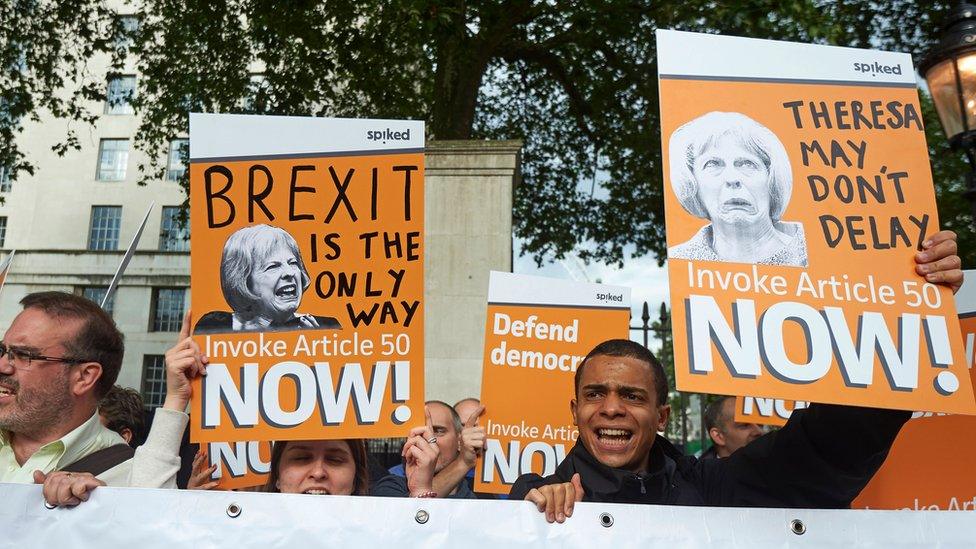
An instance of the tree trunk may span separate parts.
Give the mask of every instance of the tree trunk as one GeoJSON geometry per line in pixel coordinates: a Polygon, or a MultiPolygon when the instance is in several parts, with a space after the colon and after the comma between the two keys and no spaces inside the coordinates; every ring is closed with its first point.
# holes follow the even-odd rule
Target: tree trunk
{"type": "Polygon", "coordinates": [[[459,2],[459,7],[445,32],[436,34],[438,36],[435,53],[435,68],[430,130],[432,137],[439,139],[469,139],[471,136],[480,86],[491,55],[491,51],[479,51],[481,43],[476,37],[470,36],[467,29],[464,2],[459,2]]]}

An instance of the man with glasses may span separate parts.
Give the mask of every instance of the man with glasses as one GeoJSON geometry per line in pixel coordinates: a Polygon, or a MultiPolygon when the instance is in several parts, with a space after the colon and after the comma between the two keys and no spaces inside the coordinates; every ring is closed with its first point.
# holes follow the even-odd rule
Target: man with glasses
{"type": "Polygon", "coordinates": [[[168,479],[180,464],[173,447],[177,448],[186,421],[178,415],[162,417],[154,446],[143,446],[134,454],[121,437],[101,424],[97,408],[99,401],[114,385],[121,367],[124,349],[123,338],[109,315],[87,298],[60,292],[41,292],[28,295],[20,301],[24,309],[13,321],[0,342],[0,482],[31,483],[48,481],[44,492],[70,486],[73,475],[89,477],[90,485],[157,486],[163,484],[152,479],[168,479]],[[142,467],[133,467],[134,462],[142,462],[142,467]]]}

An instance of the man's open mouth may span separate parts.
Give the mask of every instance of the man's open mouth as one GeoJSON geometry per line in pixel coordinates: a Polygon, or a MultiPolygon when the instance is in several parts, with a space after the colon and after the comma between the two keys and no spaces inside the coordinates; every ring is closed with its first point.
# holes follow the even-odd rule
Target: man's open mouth
{"type": "Polygon", "coordinates": [[[627,429],[613,428],[600,428],[596,430],[597,437],[600,443],[609,446],[619,446],[621,447],[627,445],[633,437],[633,432],[627,429]]]}
{"type": "Polygon", "coordinates": [[[318,489],[313,488],[305,490],[301,493],[305,494],[316,495],[328,495],[330,494],[328,490],[324,489],[318,489]]]}
{"type": "Polygon", "coordinates": [[[722,208],[725,211],[740,210],[742,211],[753,212],[754,208],[752,203],[745,199],[739,198],[731,198],[723,203],[722,208]]]}
{"type": "Polygon", "coordinates": [[[297,297],[297,286],[294,284],[286,284],[276,289],[275,294],[277,297],[292,298],[297,297]]]}
{"type": "Polygon", "coordinates": [[[16,394],[16,390],[5,386],[0,386],[0,397],[12,396],[16,394]]]}

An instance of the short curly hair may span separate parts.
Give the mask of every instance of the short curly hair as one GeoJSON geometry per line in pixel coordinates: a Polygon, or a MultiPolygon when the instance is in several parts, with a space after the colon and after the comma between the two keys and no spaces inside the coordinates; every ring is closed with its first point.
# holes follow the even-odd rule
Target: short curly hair
{"type": "Polygon", "coordinates": [[[104,419],[105,427],[122,435],[123,429],[128,428],[132,434],[131,443],[136,443],[143,438],[144,422],[144,402],[140,393],[136,390],[115,385],[108,392],[100,401],[98,405],[98,412],[104,419]]]}
{"type": "Polygon", "coordinates": [[[660,406],[668,404],[668,380],[667,375],[658,359],[644,346],[631,340],[617,339],[612,339],[600,343],[591,350],[577,368],[574,379],[575,394],[578,398],[584,368],[590,359],[597,356],[603,356],[633,358],[647,364],[651,373],[657,405],[660,406]]]}
{"type": "Polygon", "coordinates": [[[710,219],[708,212],[699,197],[698,181],[694,174],[694,161],[722,138],[728,137],[760,159],[767,169],[770,198],[770,217],[774,222],[780,220],[790,200],[793,178],[791,165],[785,148],[775,133],[742,113],[713,111],[687,122],[672,133],[669,144],[670,180],[675,195],[682,207],[690,214],[703,219],[710,219]]]}
{"type": "Polygon", "coordinates": [[[284,246],[292,252],[298,261],[301,277],[300,285],[305,292],[310,284],[309,276],[296,241],[289,233],[280,228],[263,224],[241,228],[228,237],[223,249],[220,268],[222,293],[229,306],[243,319],[252,319],[257,313],[256,305],[261,299],[249,288],[249,281],[255,266],[274,249],[284,246]]]}

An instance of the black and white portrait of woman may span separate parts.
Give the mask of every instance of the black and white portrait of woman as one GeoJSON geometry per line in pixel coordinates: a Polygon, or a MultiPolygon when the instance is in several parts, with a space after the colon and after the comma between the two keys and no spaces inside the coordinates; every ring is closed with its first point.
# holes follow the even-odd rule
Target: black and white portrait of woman
{"type": "Polygon", "coordinates": [[[669,144],[671,185],[680,204],[689,214],[710,221],[688,241],[669,248],[668,258],[806,267],[809,261],[802,223],[781,220],[792,193],[792,170],[785,147],[770,130],[743,114],[731,112],[710,112],[679,127],[671,136],[669,144]]]}
{"type": "Polygon", "coordinates": [[[228,238],[223,249],[220,267],[220,278],[222,293],[233,312],[214,311],[206,314],[196,323],[195,332],[202,333],[249,331],[276,331],[330,329],[338,329],[342,327],[335,318],[303,314],[296,312],[311,282],[296,242],[289,233],[277,227],[260,224],[239,229],[228,238]]]}

